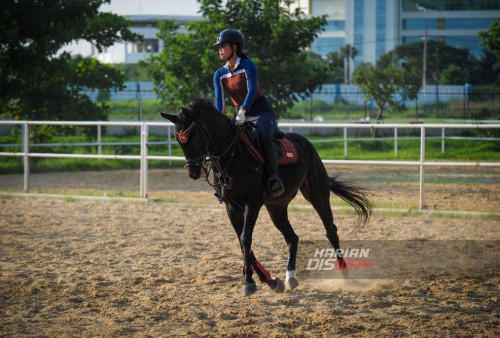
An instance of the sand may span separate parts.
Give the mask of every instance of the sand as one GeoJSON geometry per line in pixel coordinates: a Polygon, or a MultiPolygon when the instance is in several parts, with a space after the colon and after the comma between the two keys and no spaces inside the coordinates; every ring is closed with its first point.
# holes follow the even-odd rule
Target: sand
{"type": "MultiPolygon", "coordinates": [[[[421,275],[403,275],[398,277],[352,280],[309,278],[298,270],[299,288],[278,295],[258,281],[258,293],[248,297],[242,295],[241,256],[236,237],[221,205],[217,203],[204,183],[190,181],[183,170],[152,170],[150,179],[152,200],[148,202],[113,200],[82,200],[71,198],[29,198],[5,196],[0,199],[0,336],[162,336],[183,335],[222,336],[251,335],[282,336],[326,336],[463,335],[500,336],[500,272],[498,263],[489,268],[447,269],[421,275]]],[[[339,212],[334,215],[341,240],[424,240],[438,242],[500,240],[500,222],[496,216],[453,215],[441,216],[376,212],[366,227],[352,234],[355,217],[352,213],[339,212]]],[[[495,212],[499,210],[499,172],[495,170],[467,171],[467,183],[462,170],[448,170],[429,174],[456,176],[457,183],[429,183],[426,187],[426,203],[430,209],[495,212]]],[[[88,193],[127,195],[138,187],[138,171],[115,171],[95,173],[35,174],[32,179],[33,191],[88,193]]],[[[255,227],[253,249],[262,264],[275,276],[284,279],[287,254],[286,244],[263,210],[255,227]]],[[[410,207],[418,201],[418,184],[411,178],[407,183],[363,181],[365,185],[374,190],[374,198],[381,206],[410,207]]],[[[324,230],[317,215],[311,209],[294,207],[290,212],[290,220],[300,239],[299,247],[325,240],[324,230]]],[[[379,177],[403,175],[413,177],[419,174],[413,169],[392,171],[387,168],[357,169],[347,172],[346,178],[379,177]]],[[[13,192],[19,189],[20,175],[1,175],[0,191],[13,192]]],[[[498,248],[491,248],[492,254],[498,254],[498,248]]]]}

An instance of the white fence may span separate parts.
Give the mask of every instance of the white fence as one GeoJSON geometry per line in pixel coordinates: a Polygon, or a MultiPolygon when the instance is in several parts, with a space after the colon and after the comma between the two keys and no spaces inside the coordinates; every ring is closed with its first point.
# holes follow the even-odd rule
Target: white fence
{"type": "MultiPolygon", "coordinates": [[[[156,156],[148,155],[149,133],[150,127],[164,127],[168,129],[167,152],[171,155],[172,143],[171,132],[173,125],[169,122],[134,122],[80,121],[0,121],[0,125],[21,125],[23,129],[23,135],[22,152],[0,152],[0,156],[23,157],[24,175],[24,192],[29,193],[30,168],[29,161],[33,157],[56,158],[110,159],[135,160],[140,160],[140,198],[147,198],[148,192],[148,160],[156,160],[183,161],[185,157],[177,156],[156,156]],[[85,145],[96,145],[99,149],[98,154],[75,154],[30,152],[29,130],[32,125],[42,125],[97,126],[97,143],[88,143],[85,145]],[[101,129],[104,126],[140,127],[140,155],[102,155],[102,147],[103,143],[101,129]]],[[[424,204],[424,166],[461,166],[500,167],[500,162],[445,162],[425,161],[426,130],[433,129],[441,129],[442,151],[444,152],[445,129],[500,129],[500,124],[422,124],[418,125],[410,124],[343,124],[321,123],[279,123],[280,128],[291,131],[295,128],[343,128],[344,153],[347,157],[348,143],[359,139],[348,138],[348,130],[361,128],[374,129],[394,129],[395,153],[397,157],[398,145],[398,129],[420,129],[420,157],[418,161],[388,161],[323,159],[323,163],[376,165],[405,166],[418,166],[420,174],[420,185],[419,208],[422,209],[424,204]]],[[[478,138],[486,140],[490,138],[478,138]]]]}

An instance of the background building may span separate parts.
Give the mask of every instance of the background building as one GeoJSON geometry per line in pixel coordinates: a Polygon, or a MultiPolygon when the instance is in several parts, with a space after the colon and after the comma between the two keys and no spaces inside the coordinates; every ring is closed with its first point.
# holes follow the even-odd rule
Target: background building
{"type": "MultiPolygon", "coordinates": [[[[349,68],[353,72],[357,65],[362,62],[375,63],[381,55],[391,50],[398,45],[424,39],[426,29],[428,38],[441,40],[454,47],[458,46],[467,47],[474,56],[482,54],[477,33],[488,28],[492,21],[500,17],[500,0],[490,0],[461,1],[455,0],[297,0],[292,8],[300,7],[305,13],[316,16],[326,14],[328,22],[324,30],[311,46],[312,51],[323,56],[331,52],[338,52],[342,46],[348,44],[355,47],[358,52],[349,68]]],[[[179,23],[183,32],[186,22],[201,19],[200,15],[123,15],[133,22],[131,30],[144,35],[144,41],[137,43],[118,43],[100,53],[92,47],[90,54],[105,63],[135,63],[152,53],[156,53],[163,48],[162,41],[156,37],[157,31],[156,24],[158,20],[171,19],[179,23]]]]}
{"type": "Polygon", "coordinates": [[[315,15],[328,14],[328,22],[326,29],[315,41],[311,47],[313,52],[325,56],[331,52],[339,51],[341,46],[349,44],[357,49],[358,53],[355,58],[352,70],[361,62],[375,63],[381,55],[391,50],[397,45],[422,40],[427,29],[428,38],[441,40],[454,47],[460,46],[467,47],[472,54],[477,55],[481,54],[481,48],[479,44],[478,32],[487,29],[494,20],[500,17],[500,1],[494,0],[460,1],[454,0],[297,0],[295,6],[301,8],[305,13],[315,15]]]}
{"type": "Polygon", "coordinates": [[[158,21],[167,19],[172,20],[180,25],[179,32],[185,32],[185,25],[190,21],[200,20],[201,16],[189,16],[177,15],[173,16],[163,15],[125,15],[126,18],[132,22],[130,29],[132,32],[141,34],[144,38],[143,41],[131,42],[118,42],[100,52],[92,46],[91,51],[91,55],[100,61],[106,63],[135,63],[146,58],[151,54],[156,54],[164,48],[163,41],[156,36],[158,32],[157,25],[158,21]]]}

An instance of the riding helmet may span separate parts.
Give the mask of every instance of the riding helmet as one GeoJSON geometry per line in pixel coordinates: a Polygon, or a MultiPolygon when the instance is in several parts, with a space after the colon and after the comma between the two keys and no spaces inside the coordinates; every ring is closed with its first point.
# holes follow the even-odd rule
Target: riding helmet
{"type": "Polygon", "coordinates": [[[230,29],[226,29],[219,34],[215,43],[214,42],[214,46],[217,46],[223,43],[237,44],[239,49],[241,50],[244,48],[244,44],[245,44],[243,35],[238,31],[236,30],[230,29]]]}

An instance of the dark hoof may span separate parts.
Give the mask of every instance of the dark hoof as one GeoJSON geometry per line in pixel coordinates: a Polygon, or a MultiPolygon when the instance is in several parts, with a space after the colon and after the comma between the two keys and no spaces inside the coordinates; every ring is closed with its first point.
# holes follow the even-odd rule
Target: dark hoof
{"type": "Polygon", "coordinates": [[[279,278],[275,278],[274,281],[275,283],[274,287],[271,288],[274,292],[279,293],[283,293],[285,289],[285,284],[279,278]]]}
{"type": "Polygon", "coordinates": [[[292,290],[296,288],[299,284],[298,280],[294,278],[291,278],[285,281],[286,287],[287,289],[292,290]]]}
{"type": "Polygon", "coordinates": [[[244,284],[243,288],[243,292],[244,296],[248,296],[255,293],[257,290],[256,284],[257,283],[253,282],[249,284],[244,284]]]}

